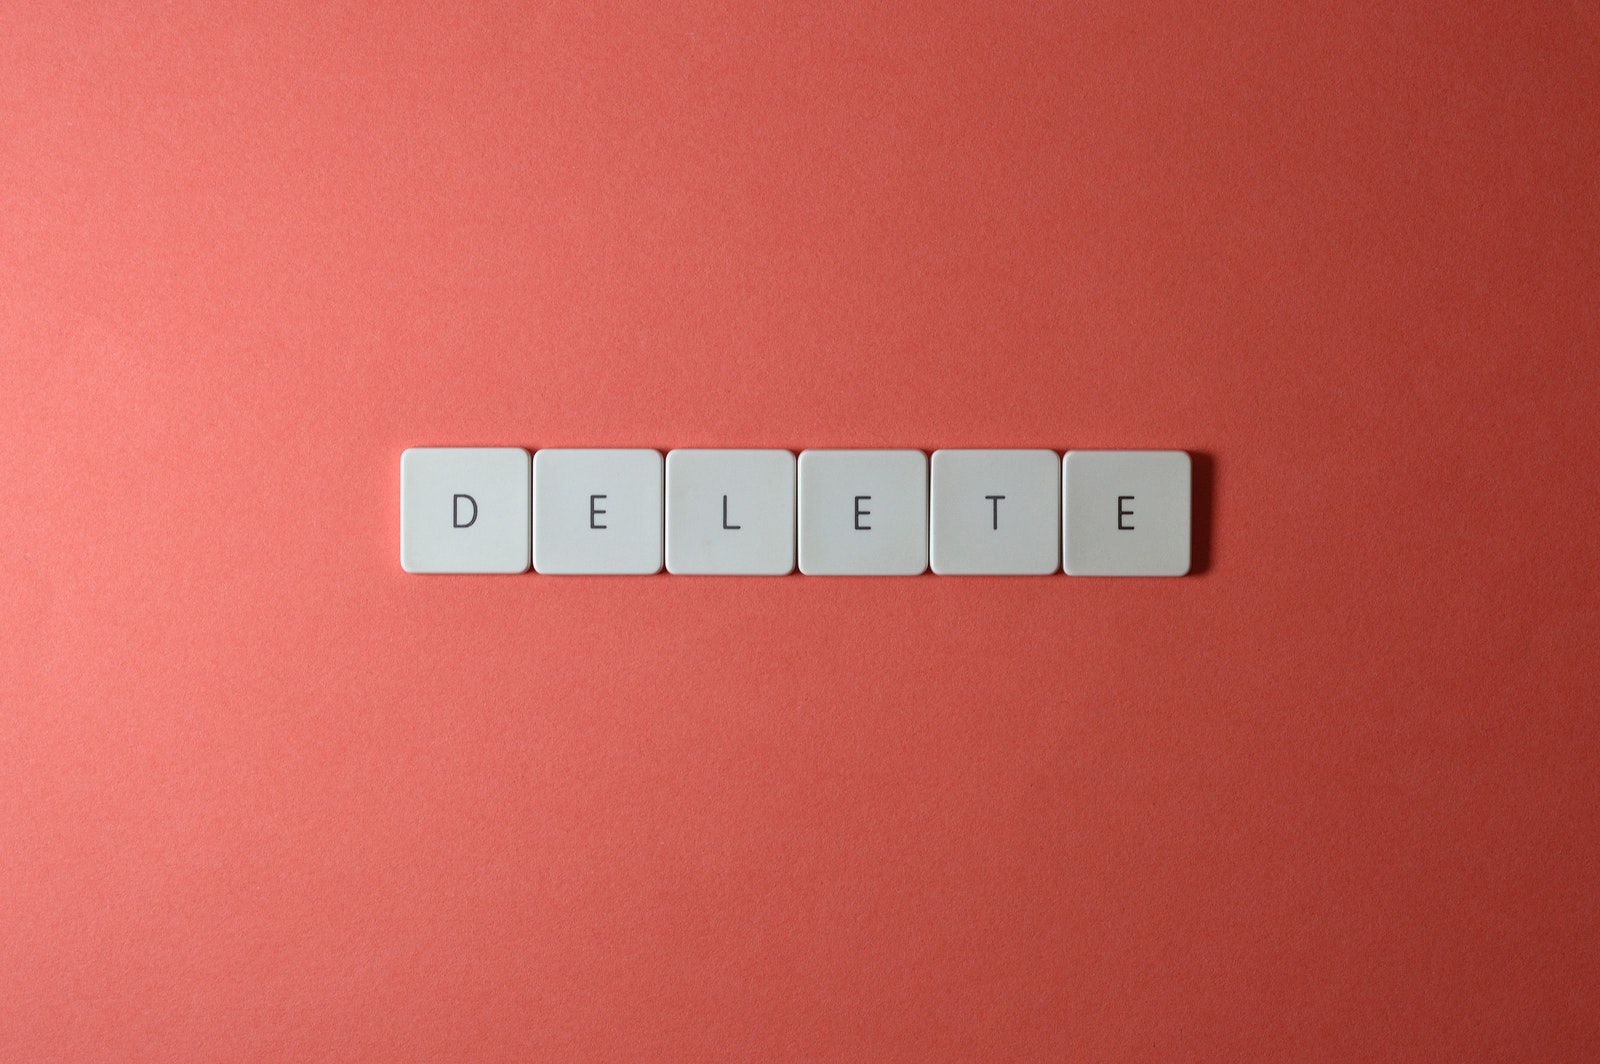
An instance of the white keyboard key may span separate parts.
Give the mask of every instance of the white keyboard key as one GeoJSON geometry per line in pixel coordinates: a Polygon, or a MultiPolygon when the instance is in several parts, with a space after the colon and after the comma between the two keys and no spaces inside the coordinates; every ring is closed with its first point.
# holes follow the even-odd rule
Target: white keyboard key
{"type": "Polygon", "coordinates": [[[660,571],[663,559],[663,466],[660,452],[650,449],[540,449],[533,458],[533,567],[542,574],[652,574],[660,571]]]}
{"type": "Polygon", "coordinates": [[[807,575],[915,575],[925,572],[929,563],[927,455],[918,450],[806,450],[799,456],[799,569],[807,575]]]}
{"type": "Polygon", "coordinates": [[[1069,451],[1063,463],[1064,570],[1073,576],[1182,576],[1189,571],[1191,523],[1191,460],[1183,451],[1069,451]]]}
{"type": "Polygon", "coordinates": [[[785,575],[793,571],[796,548],[796,462],[794,454],[786,450],[675,449],[666,457],[666,569],[675,574],[785,575]]]}
{"type": "Polygon", "coordinates": [[[1060,460],[1053,450],[1006,450],[948,449],[935,451],[931,460],[931,569],[940,575],[1047,575],[1057,571],[1060,553],[1060,460]]]}
{"type": "Polygon", "coordinates": [[[410,573],[521,573],[529,567],[529,454],[521,448],[410,448],[401,455],[401,566],[410,573]]]}

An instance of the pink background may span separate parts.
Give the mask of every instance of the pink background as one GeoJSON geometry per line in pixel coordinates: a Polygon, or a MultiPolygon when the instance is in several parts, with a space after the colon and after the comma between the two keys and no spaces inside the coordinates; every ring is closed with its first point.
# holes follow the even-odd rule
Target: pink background
{"type": "Polygon", "coordinates": [[[1591,1059],[1600,1036],[1600,549],[1600,10],[1595,3],[656,3],[7,6],[0,18],[0,1049],[5,1061],[1591,1059]],[[406,445],[1157,447],[1201,454],[1201,573],[1185,580],[409,578],[398,569],[398,456],[406,445]]]}

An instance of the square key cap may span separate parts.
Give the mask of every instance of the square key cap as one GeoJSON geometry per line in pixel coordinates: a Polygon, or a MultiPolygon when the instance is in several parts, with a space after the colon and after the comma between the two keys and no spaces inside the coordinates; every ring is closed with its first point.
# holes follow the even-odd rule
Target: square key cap
{"type": "Polygon", "coordinates": [[[529,566],[529,454],[521,448],[410,448],[401,455],[401,566],[410,573],[522,573],[529,566]]]}
{"type": "Polygon", "coordinates": [[[931,568],[939,575],[1048,575],[1058,571],[1060,555],[1060,458],[1051,450],[946,449],[933,452],[931,463],[931,568]]]}
{"type": "Polygon", "coordinates": [[[539,449],[533,459],[533,566],[541,574],[652,574],[660,571],[663,559],[663,466],[661,453],[651,449],[551,449],[539,449]]]}
{"type": "Polygon", "coordinates": [[[927,456],[919,450],[806,450],[799,457],[799,569],[807,575],[914,575],[924,573],[929,565],[927,456]]]}
{"type": "Polygon", "coordinates": [[[1191,523],[1191,459],[1184,451],[1069,451],[1063,462],[1063,515],[1065,572],[1075,576],[1182,576],[1189,571],[1191,523]]]}
{"type": "Polygon", "coordinates": [[[679,449],[669,452],[666,459],[666,568],[673,574],[786,575],[794,570],[796,549],[796,458],[788,450],[679,449]]]}

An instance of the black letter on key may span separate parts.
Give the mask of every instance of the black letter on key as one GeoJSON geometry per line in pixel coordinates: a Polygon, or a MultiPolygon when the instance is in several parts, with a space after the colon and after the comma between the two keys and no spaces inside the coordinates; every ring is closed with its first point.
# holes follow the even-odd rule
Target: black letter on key
{"type": "Polygon", "coordinates": [[[998,530],[998,501],[1004,499],[1005,495],[987,495],[985,498],[992,501],[993,511],[993,530],[998,530]]]}
{"type": "Polygon", "coordinates": [[[871,511],[863,510],[860,505],[862,501],[871,499],[870,495],[854,496],[855,506],[855,517],[854,526],[856,530],[871,530],[871,526],[861,524],[861,518],[865,516],[870,516],[871,511]]]}
{"type": "Polygon", "coordinates": [[[453,528],[464,528],[471,527],[475,522],[478,515],[478,507],[474,498],[470,495],[457,493],[453,497],[453,528]],[[460,508],[460,500],[466,500],[471,506],[471,515],[464,523],[461,519],[460,508]]]}
{"type": "Polygon", "coordinates": [[[1117,526],[1118,530],[1136,530],[1134,526],[1130,525],[1125,525],[1123,522],[1124,517],[1133,517],[1133,511],[1124,508],[1123,503],[1129,501],[1133,501],[1135,497],[1130,495],[1118,495],[1117,526]]]}
{"type": "Polygon", "coordinates": [[[723,502],[722,511],[722,527],[726,530],[738,530],[743,526],[728,524],[728,497],[725,493],[722,498],[723,502]]]}
{"type": "Polygon", "coordinates": [[[590,499],[591,512],[590,515],[590,529],[605,530],[608,526],[596,523],[596,517],[608,512],[595,506],[596,500],[608,498],[605,494],[591,494],[590,499]]]}

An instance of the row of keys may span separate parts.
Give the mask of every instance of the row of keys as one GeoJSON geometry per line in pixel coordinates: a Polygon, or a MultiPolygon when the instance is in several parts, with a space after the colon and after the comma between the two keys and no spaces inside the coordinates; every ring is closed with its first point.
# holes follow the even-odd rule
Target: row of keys
{"type": "Polygon", "coordinates": [[[401,457],[401,564],[411,573],[521,573],[530,567],[543,574],[654,574],[664,567],[672,574],[785,575],[797,568],[806,575],[917,575],[929,570],[942,575],[1048,575],[1063,569],[1074,576],[1182,576],[1190,567],[1191,462],[1185,451],[1079,451],[972,449],[920,450],[805,450],[678,449],[663,454],[649,449],[487,448],[411,448],[401,457]]]}

